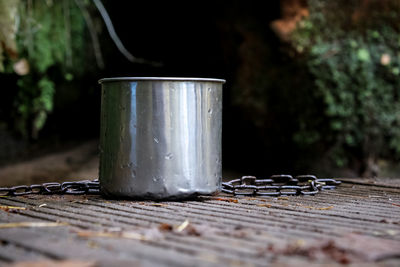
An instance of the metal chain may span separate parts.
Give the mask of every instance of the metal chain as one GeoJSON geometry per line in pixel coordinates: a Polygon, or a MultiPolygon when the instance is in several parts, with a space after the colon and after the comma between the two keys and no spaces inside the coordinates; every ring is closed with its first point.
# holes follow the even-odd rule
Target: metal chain
{"type": "MultiPolygon", "coordinates": [[[[292,177],[291,175],[274,175],[267,179],[258,179],[254,176],[244,176],[241,178],[222,183],[222,187],[221,191],[235,196],[239,195],[254,196],[271,196],[294,195],[314,195],[322,190],[334,189],[342,182],[331,179],[318,179],[313,175],[304,175],[292,177]]],[[[67,182],[59,183],[55,182],[39,184],[14,186],[12,187],[0,187],[0,196],[17,196],[33,194],[50,194],[87,195],[96,195],[100,194],[100,187],[98,179],[94,180],[85,180],[73,182],[67,182]]]]}
{"type": "Polygon", "coordinates": [[[256,196],[266,196],[299,195],[314,195],[323,190],[329,190],[334,189],[342,182],[332,179],[319,179],[313,175],[302,175],[293,177],[290,175],[274,175],[267,179],[258,179],[254,176],[244,176],[241,178],[232,180],[228,182],[222,183],[222,192],[235,195],[256,196]]]}
{"type": "Polygon", "coordinates": [[[98,179],[90,181],[91,180],[86,180],[70,182],[66,182],[60,183],[54,182],[39,184],[34,184],[29,186],[25,185],[16,186],[10,187],[0,187],[0,196],[17,196],[33,194],[66,194],[71,195],[94,194],[100,194],[100,187],[98,179]]]}

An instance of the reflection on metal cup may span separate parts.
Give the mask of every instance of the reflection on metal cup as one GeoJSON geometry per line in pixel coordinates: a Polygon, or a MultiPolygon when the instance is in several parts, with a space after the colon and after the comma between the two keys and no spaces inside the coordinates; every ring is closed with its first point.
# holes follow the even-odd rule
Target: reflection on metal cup
{"type": "Polygon", "coordinates": [[[158,199],[179,199],[202,195],[214,194],[220,191],[222,170],[221,151],[222,111],[222,84],[226,81],[218,79],[194,78],[163,78],[141,77],[125,77],[123,78],[106,78],[99,81],[102,86],[101,120],[100,141],[100,164],[99,177],[102,193],[107,196],[129,198],[158,199]]]}

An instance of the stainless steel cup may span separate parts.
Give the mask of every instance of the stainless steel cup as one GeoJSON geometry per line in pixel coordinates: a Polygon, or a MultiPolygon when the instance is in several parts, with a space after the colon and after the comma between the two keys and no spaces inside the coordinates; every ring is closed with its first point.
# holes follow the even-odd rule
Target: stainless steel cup
{"type": "Polygon", "coordinates": [[[201,195],[213,194],[219,192],[221,180],[222,85],[226,80],[198,78],[163,78],[141,77],[101,78],[102,92],[100,146],[100,164],[99,177],[102,193],[107,196],[130,198],[161,199],[178,199],[201,195]]]}

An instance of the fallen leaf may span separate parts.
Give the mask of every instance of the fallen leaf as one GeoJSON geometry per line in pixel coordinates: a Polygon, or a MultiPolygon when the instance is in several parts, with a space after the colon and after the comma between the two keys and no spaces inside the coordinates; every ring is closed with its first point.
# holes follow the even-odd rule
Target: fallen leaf
{"type": "Polygon", "coordinates": [[[8,206],[0,205],[0,210],[3,210],[9,212],[7,211],[14,210],[26,210],[26,208],[25,207],[13,206],[8,206]]]}
{"type": "Polygon", "coordinates": [[[62,226],[66,226],[69,224],[65,223],[61,222],[62,223],[56,222],[49,222],[51,223],[45,222],[17,222],[15,223],[0,223],[0,229],[9,228],[13,228],[28,227],[26,228],[33,227],[51,227],[62,226]]]}
{"type": "Polygon", "coordinates": [[[112,232],[96,231],[78,231],[77,234],[78,237],[82,237],[86,238],[93,237],[119,237],[120,235],[112,232]]]}
{"type": "Polygon", "coordinates": [[[209,227],[203,226],[195,226],[191,224],[187,219],[183,223],[178,226],[174,227],[170,224],[166,223],[163,223],[158,226],[158,230],[162,231],[163,232],[171,232],[188,235],[197,236],[201,236],[203,232],[210,231],[209,227]]]}
{"type": "Polygon", "coordinates": [[[394,203],[392,203],[392,205],[400,207],[400,204],[394,203]]]}
{"type": "Polygon", "coordinates": [[[187,220],[186,219],[183,223],[176,228],[177,232],[181,232],[189,225],[189,221],[187,220]]]}
{"type": "Polygon", "coordinates": [[[305,208],[317,210],[329,210],[334,208],[334,206],[323,207],[319,207],[307,206],[301,204],[297,204],[297,206],[299,206],[305,208]]]}
{"type": "Polygon", "coordinates": [[[289,200],[289,198],[287,197],[279,197],[276,199],[281,200],[289,200]]]}
{"type": "Polygon", "coordinates": [[[187,220],[185,220],[182,224],[175,228],[173,232],[180,234],[192,236],[200,236],[207,233],[210,234],[212,234],[214,230],[210,226],[206,225],[196,225],[196,226],[192,224],[187,220]]]}
{"type": "Polygon", "coordinates": [[[40,208],[48,205],[44,203],[44,204],[39,205],[38,207],[40,208]]]}
{"type": "Polygon", "coordinates": [[[212,198],[212,200],[222,201],[234,203],[238,203],[238,200],[237,199],[227,198],[212,198]]]}
{"type": "Polygon", "coordinates": [[[187,230],[184,232],[188,235],[199,236],[201,236],[201,233],[197,228],[192,225],[188,225],[185,230],[187,230]]]}
{"type": "Polygon", "coordinates": [[[171,231],[173,230],[173,226],[171,224],[165,223],[161,223],[158,227],[159,230],[164,231],[171,231]]]}

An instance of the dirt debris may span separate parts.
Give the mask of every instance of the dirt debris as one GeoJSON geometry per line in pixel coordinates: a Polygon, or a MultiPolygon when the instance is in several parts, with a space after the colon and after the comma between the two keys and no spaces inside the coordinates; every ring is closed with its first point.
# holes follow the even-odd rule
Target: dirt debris
{"type": "Polygon", "coordinates": [[[306,208],[314,210],[330,210],[334,208],[334,206],[322,207],[318,207],[303,205],[298,203],[295,205],[303,208],[306,208]]]}
{"type": "Polygon", "coordinates": [[[267,249],[271,252],[278,255],[292,256],[294,255],[307,257],[308,259],[316,261],[317,260],[321,261],[322,260],[329,259],[333,260],[338,263],[347,264],[351,262],[349,256],[346,251],[336,246],[335,242],[333,240],[329,240],[324,244],[316,246],[310,245],[312,246],[306,246],[301,244],[301,242],[295,242],[297,243],[287,245],[284,249],[276,249],[273,245],[269,245],[267,249]]]}
{"type": "Polygon", "coordinates": [[[158,228],[159,230],[169,232],[192,236],[199,236],[203,235],[206,231],[209,231],[209,227],[205,226],[195,226],[192,224],[187,220],[186,219],[183,223],[178,226],[174,226],[170,224],[164,223],[160,224],[158,228]]]}
{"type": "Polygon", "coordinates": [[[26,210],[26,207],[12,206],[10,206],[0,205],[0,210],[2,210],[8,212],[15,212],[19,210],[26,210]]]}
{"type": "Polygon", "coordinates": [[[321,262],[333,261],[340,264],[345,264],[365,262],[375,262],[394,257],[400,257],[400,242],[391,240],[380,239],[363,235],[354,234],[350,234],[339,238],[323,240],[311,241],[307,242],[303,240],[298,240],[281,247],[276,246],[272,244],[268,245],[266,252],[272,253],[278,258],[280,255],[285,256],[302,256],[307,258],[312,261],[321,262]]]}
{"type": "Polygon", "coordinates": [[[197,236],[201,236],[207,232],[212,231],[206,226],[195,226],[186,219],[182,224],[175,226],[171,224],[167,223],[162,223],[155,227],[146,228],[130,229],[106,229],[98,231],[82,230],[74,231],[78,237],[85,238],[111,238],[132,239],[142,241],[160,240],[165,238],[165,233],[170,233],[180,235],[197,236]]]}
{"type": "Polygon", "coordinates": [[[211,198],[211,200],[223,201],[225,202],[236,203],[240,202],[236,199],[230,198],[223,198],[218,197],[214,198],[211,198]]]}
{"type": "Polygon", "coordinates": [[[159,230],[162,231],[169,232],[174,230],[172,229],[174,229],[172,225],[167,223],[161,223],[158,227],[159,230]]]}

